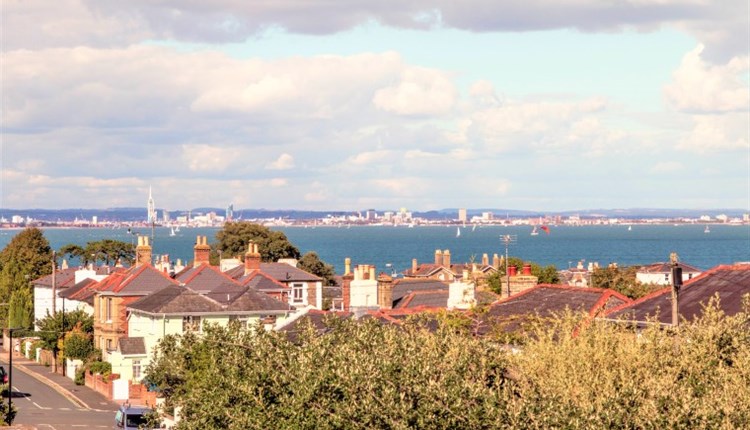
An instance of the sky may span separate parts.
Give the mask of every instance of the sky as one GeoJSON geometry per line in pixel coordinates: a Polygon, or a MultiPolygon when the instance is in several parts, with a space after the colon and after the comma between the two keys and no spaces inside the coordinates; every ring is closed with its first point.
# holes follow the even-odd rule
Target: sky
{"type": "Polygon", "coordinates": [[[490,208],[548,211],[631,208],[750,209],[750,13],[747,0],[462,0],[250,0],[2,0],[1,57],[2,104],[0,208],[84,208],[145,207],[150,186],[157,207],[170,210],[212,207],[319,210],[490,208]]]}

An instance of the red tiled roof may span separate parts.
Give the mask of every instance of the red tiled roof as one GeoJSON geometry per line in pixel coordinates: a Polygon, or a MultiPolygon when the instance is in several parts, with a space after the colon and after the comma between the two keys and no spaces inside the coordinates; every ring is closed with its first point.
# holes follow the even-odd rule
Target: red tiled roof
{"type": "Polygon", "coordinates": [[[139,267],[135,267],[123,272],[114,273],[96,284],[92,287],[98,292],[121,296],[134,296],[147,295],[164,287],[170,285],[175,285],[178,283],[167,275],[157,270],[147,263],[139,267]]]}

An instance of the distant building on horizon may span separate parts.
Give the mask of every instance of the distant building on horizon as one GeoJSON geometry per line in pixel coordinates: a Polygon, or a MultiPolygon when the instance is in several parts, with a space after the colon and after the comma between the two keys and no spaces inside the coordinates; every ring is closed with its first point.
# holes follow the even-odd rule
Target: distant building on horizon
{"type": "Polygon", "coordinates": [[[151,224],[155,223],[157,218],[156,213],[155,204],[154,200],[152,196],[152,189],[150,185],[149,190],[149,194],[147,204],[147,223],[151,224]]]}
{"type": "Polygon", "coordinates": [[[458,211],[458,221],[462,222],[466,222],[467,220],[467,209],[463,208],[460,208],[458,211]]]}

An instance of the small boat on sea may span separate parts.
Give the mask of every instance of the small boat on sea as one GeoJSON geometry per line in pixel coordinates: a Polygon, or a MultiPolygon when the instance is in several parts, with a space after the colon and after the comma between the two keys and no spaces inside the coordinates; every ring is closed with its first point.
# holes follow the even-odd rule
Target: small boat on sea
{"type": "Polygon", "coordinates": [[[173,227],[172,229],[171,227],[169,236],[176,236],[176,233],[173,227]]]}
{"type": "Polygon", "coordinates": [[[536,226],[534,226],[530,234],[530,235],[535,236],[539,234],[536,226]]]}
{"type": "Polygon", "coordinates": [[[706,225],[704,231],[704,233],[708,234],[709,232],[710,234],[710,229],[708,225],[706,225]]]}
{"type": "Polygon", "coordinates": [[[456,238],[460,237],[461,233],[460,227],[457,227],[456,237],[458,237],[456,238]]]}

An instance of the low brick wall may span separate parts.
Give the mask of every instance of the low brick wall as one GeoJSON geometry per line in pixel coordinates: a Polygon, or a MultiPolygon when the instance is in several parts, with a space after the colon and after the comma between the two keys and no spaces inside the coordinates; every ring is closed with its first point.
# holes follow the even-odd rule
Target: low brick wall
{"type": "Polygon", "coordinates": [[[113,396],[112,384],[112,380],[119,378],[119,375],[111,375],[107,378],[102,377],[102,375],[98,374],[91,374],[87,371],[85,374],[85,385],[106,397],[107,399],[112,400],[113,396]]]}
{"type": "Polygon", "coordinates": [[[142,384],[130,384],[129,389],[129,395],[130,403],[133,404],[147,405],[153,407],[156,403],[156,392],[148,392],[147,387],[142,384]]]}

